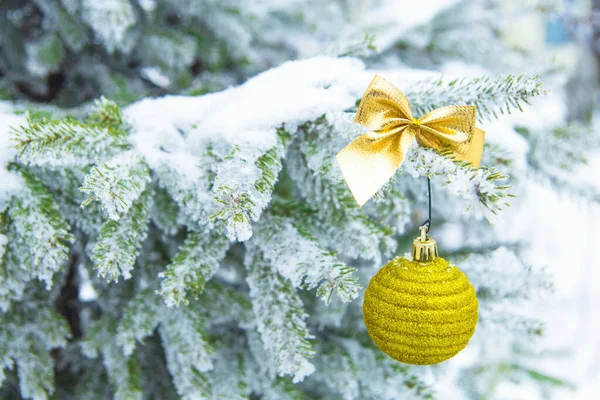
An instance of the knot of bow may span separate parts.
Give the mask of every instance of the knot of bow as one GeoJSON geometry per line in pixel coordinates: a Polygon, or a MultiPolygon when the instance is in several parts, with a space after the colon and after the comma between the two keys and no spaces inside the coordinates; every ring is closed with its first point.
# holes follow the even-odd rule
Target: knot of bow
{"type": "Polygon", "coordinates": [[[357,110],[355,122],[372,129],[346,146],[336,157],[345,180],[359,206],[363,205],[383,186],[401,165],[415,137],[419,145],[441,151],[450,151],[457,159],[469,162],[475,167],[479,167],[482,154],[485,133],[476,127],[476,107],[465,105],[440,107],[420,118],[413,118],[408,99],[401,91],[377,74],[368,87],[357,110]]]}

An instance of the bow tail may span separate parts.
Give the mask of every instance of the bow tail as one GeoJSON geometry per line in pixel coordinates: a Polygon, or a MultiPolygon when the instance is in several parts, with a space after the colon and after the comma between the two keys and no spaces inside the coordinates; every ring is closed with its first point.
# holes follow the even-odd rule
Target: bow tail
{"type": "Polygon", "coordinates": [[[470,134],[454,129],[445,127],[422,125],[419,132],[416,136],[416,140],[420,146],[430,148],[439,151],[450,150],[454,157],[458,160],[470,162],[473,168],[479,168],[482,156],[485,136],[485,131],[473,126],[470,134]]]}
{"type": "Polygon", "coordinates": [[[397,133],[385,134],[369,132],[357,138],[342,150],[336,157],[345,180],[352,194],[361,208],[393,175],[403,162],[405,154],[413,140],[414,134],[409,128],[397,133]]]}
{"type": "Polygon", "coordinates": [[[464,146],[464,151],[455,153],[456,158],[460,160],[470,162],[473,168],[479,168],[481,161],[483,151],[485,135],[484,131],[480,129],[475,127],[473,130],[473,135],[470,142],[464,146]]]}

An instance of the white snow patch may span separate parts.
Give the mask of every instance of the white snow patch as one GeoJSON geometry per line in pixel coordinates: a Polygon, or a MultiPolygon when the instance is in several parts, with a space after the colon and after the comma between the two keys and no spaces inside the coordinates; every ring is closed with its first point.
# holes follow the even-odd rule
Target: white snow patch
{"type": "Polygon", "coordinates": [[[17,153],[16,149],[10,139],[11,128],[16,127],[25,123],[25,117],[14,115],[12,107],[8,103],[0,102],[0,211],[6,207],[11,196],[17,193],[21,190],[23,183],[22,178],[17,174],[8,170],[7,167],[9,162],[13,161],[17,153]]]}

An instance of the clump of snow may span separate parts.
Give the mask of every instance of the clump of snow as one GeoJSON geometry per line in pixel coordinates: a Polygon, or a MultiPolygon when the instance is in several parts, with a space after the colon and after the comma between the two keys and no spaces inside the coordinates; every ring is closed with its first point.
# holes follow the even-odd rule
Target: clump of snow
{"type": "Polygon", "coordinates": [[[285,124],[287,128],[317,118],[331,110],[338,110],[350,107],[362,93],[372,77],[371,73],[365,71],[362,62],[351,58],[318,57],[306,60],[290,62],[261,74],[240,86],[200,97],[168,96],[156,99],[144,99],[125,109],[125,117],[134,126],[135,135],[133,139],[139,149],[150,161],[156,158],[156,152],[162,145],[183,155],[197,154],[203,151],[207,140],[219,138],[246,147],[250,146],[262,150],[272,147],[276,140],[275,129],[285,124]]]}
{"type": "Polygon", "coordinates": [[[13,114],[13,109],[8,103],[0,102],[0,193],[0,211],[6,208],[11,197],[20,191],[23,186],[22,178],[17,174],[8,170],[8,165],[15,157],[17,153],[10,140],[10,136],[11,128],[25,123],[25,117],[13,114]]]}

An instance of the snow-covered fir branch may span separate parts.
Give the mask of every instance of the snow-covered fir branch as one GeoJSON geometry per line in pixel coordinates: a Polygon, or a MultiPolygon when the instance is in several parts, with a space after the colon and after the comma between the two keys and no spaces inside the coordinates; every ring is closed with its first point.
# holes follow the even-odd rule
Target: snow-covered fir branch
{"type": "Polygon", "coordinates": [[[147,234],[149,219],[149,210],[151,199],[150,191],[146,191],[134,202],[129,212],[118,221],[110,220],[103,225],[98,238],[91,251],[91,257],[100,276],[105,278],[109,281],[117,281],[121,275],[124,279],[129,279],[142,242],[147,234]]]}
{"type": "Polygon", "coordinates": [[[215,200],[222,205],[220,210],[211,217],[224,221],[227,233],[230,240],[244,241],[250,238],[252,234],[251,222],[258,220],[263,209],[268,205],[278,175],[282,167],[281,159],[284,155],[286,147],[290,135],[282,128],[277,129],[278,143],[254,160],[244,154],[248,151],[237,149],[237,154],[226,160],[219,167],[214,184],[215,200]],[[251,169],[246,167],[250,162],[256,167],[251,169]],[[234,187],[231,182],[237,182],[234,187]]]}
{"type": "Polygon", "coordinates": [[[160,322],[161,314],[158,310],[160,310],[160,300],[157,296],[153,296],[152,288],[147,288],[138,292],[128,303],[119,322],[117,329],[116,343],[122,348],[125,355],[130,356],[132,355],[137,342],[142,343],[144,339],[152,334],[160,322]]]}
{"type": "Polygon", "coordinates": [[[507,299],[520,300],[525,300],[533,296],[542,296],[549,293],[552,289],[552,279],[545,270],[534,269],[530,266],[524,265],[520,258],[512,251],[504,247],[499,248],[487,254],[472,254],[457,261],[463,271],[475,282],[474,287],[478,293],[478,297],[483,300],[496,301],[507,299]],[[503,265],[503,268],[497,268],[496,265],[503,265]]]}
{"type": "Polygon", "coordinates": [[[97,41],[101,42],[109,53],[113,53],[118,50],[124,53],[131,51],[135,43],[134,38],[126,33],[131,29],[133,29],[136,23],[136,14],[134,5],[128,0],[110,0],[100,3],[89,0],[83,0],[81,5],[82,15],[83,19],[93,31],[97,41]]]}
{"type": "Polygon", "coordinates": [[[294,182],[300,196],[304,199],[305,203],[300,205],[298,215],[294,215],[295,206],[289,202],[282,205],[286,212],[294,217],[298,226],[303,226],[316,237],[318,241],[346,256],[372,260],[377,264],[381,259],[381,253],[390,254],[394,251],[396,245],[392,235],[395,228],[402,229],[402,225],[388,224],[375,218],[370,218],[358,208],[344,182],[339,168],[334,160],[335,155],[355,133],[362,131],[349,121],[349,113],[329,113],[324,117],[301,125],[295,139],[289,148],[286,158],[286,172],[294,182]],[[309,204],[331,204],[328,208],[314,207],[312,213],[306,211],[309,204]],[[315,143],[321,143],[318,150],[315,143]]]}
{"type": "Polygon", "coordinates": [[[25,196],[14,198],[12,203],[8,209],[8,219],[9,232],[15,232],[11,235],[12,245],[19,249],[21,254],[17,256],[20,263],[7,266],[7,270],[14,268],[19,268],[25,270],[31,279],[43,280],[47,287],[51,287],[53,274],[60,269],[67,257],[70,243],[74,240],[70,227],[61,215],[58,205],[41,180],[25,168],[20,168],[19,173],[26,183],[25,196]]]}
{"type": "Polygon", "coordinates": [[[204,322],[202,316],[190,308],[182,308],[175,312],[164,310],[161,324],[159,330],[166,357],[167,366],[173,378],[173,382],[179,396],[183,399],[210,398],[210,386],[207,378],[204,373],[214,368],[211,357],[213,350],[207,342],[204,331],[204,322]]]}
{"type": "Polygon", "coordinates": [[[391,400],[400,397],[404,399],[423,399],[430,400],[435,398],[433,390],[408,367],[382,356],[375,348],[364,346],[359,342],[344,338],[332,337],[330,341],[324,343],[317,359],[321,367],[326,365],[333,366],[334,371],[329,379],[320,382],[345,400],[352,400],[366,398],[375,398],[385,400],[391,400]]]}
{"type": "Polygon", "coordinates": [[[206,284],[214,275],[229,246],[229,242],[224,235],[216,231],[209,232],[192,232],[164,271],[158,275],[162,280],[158,293],[164,297],[167,306],[189,305],[188,294],[196,298],[203,292],[206,284]]]}
{"type": "Polygon", "coordinates": [[[136,356],[126,356],[122,350],[112,338],[116,329],[116,322],[111,315],[107,315],[97,322],[89,329],[85,340],[80,342],[81,349],[84,355],[89,358],[95,359],[101,356],[110,383],[113,389],[115,399],[135,399],[140,398],[143,392],[141,385],[141,368],[136,356]]]}
{"type": "Polygon", "coordinates": [[[314,365],[308,360],[315,354],[309,341],[313,336],[309,333],[306,321],[307,315],[304,310],[302,302],[291,283],[276,272],[265,260],[259,249],[249,249],[246,254],[245,263],[248,273],[246,280],[249,287],[252,306],[257,323],[257,329],[261,336],[262,342],[270,360],[275,361],[277,373],[281,376],[290,375],[294,382],[299,382],[315,371],[314,365]]]}
{"type": "Polygon", "coordinates": [[[96,114],[87,121],[82,121],[71,118],[61,120],[45,118],[34,119],[29,115],[26,124],[14,128],[13,137],[18,154],[18,159],[23,162],[36,165],[60,167],[70,165],[81,165],[90,164],[99,159],[104,159],[130,147],[126,140],[127,131],[111,122],[95,117],[105,114],[109,116],[114,113],[114,105],[110,102],[98,102],[96,114]],[[104,111],[103,108],[111,110],[104,111]]]}
{"type": "Polygon", "coordinates": [[[507,75],[495,77],[466,78],[450,80],[446,79],[432,79],[416,83],[407,89],[406,94],[416,115],[421,116],[435,109],[443,106],[467,104],[477,106],[479,120],[497,119],[501,114],[510,113],[515,110],[523,111],[523,104],[528,104],[532,98],[546,93],[539,76],[519,75],[507,75]]]}
{"type": "Polygon", "coordinates": [[[206,338],[203,318],[195,307],[181,308],[175,310],[169,309],[163,304],[160,297],[156,296],[151,287],[139,291],[133,299],[129,301],[117,328],[117,342],[123,349],[126,356],[132,356],[136,343],[143,344],[144,339],[151,336],[157,326],[165,352],[168,370],[174,378],[174,385],[180,397],[185,399],[204,398],[210,398],[211,389],[208,376],[203,373],[213,369],[211,357],[213,351],[206,338]]]}
{"type": "Polygon", "coordinates": [[[132,152],[123,152],[114,157],[101,165],[93,166],[90,171],[86,176],[80,190],[85,193],[93,195],[83,203],[82,207],[91,201],[96,200],[100,201],[104,210],[106,211],[110,219],[117,221],[120,219],[120,215],[127,213],[132,205],[139,197],[146,187],[150,180],[150,177],[148,168],[139,155],[132,152]]]}
{"type": "Polygon", "coordinates": [[[543,269],[535,269],[523,263],[516,253],[503,246],[497,249],[483,254],[472,254],[458,258],[457,263],[473,283],[480,303],[479,316],[482,328],[486,331],[495,331],[502,330],[520,338],[541,336],[543,329],[543,323],[536,317],[522,313],[521,308],[532,299],[546,296],[553,291],[551,276],[543,269]]]}
{"type": "Polygon", "coordinates": [[[334,293],[344,302],[350,301],[357,297],[360,287],[353,273],[356,269],[348,266],[338,260],[335,255],[319,246],[317,239],[304,229],[295,226],[292,220],[286,218],[265,216],[255,228],[257,232],[253,242],[262,252],[266,260],[284,277],[290,280],[293,286],[305,288],[309,290],[317,288],[317,295],[324,301],[329,304],[334,293]]]}
{"type": "Polygon", "coordinates": [[[508,178],[493,168],[482,167],[477,169],[471,167],[469,163],[456,160],[451,153],[439,153],[434,150],[413,146],[407,156],[407,161],[404,168],[406,172],[416,177],[421,176],[439,176],[443,178],[443,185],[451,192],[465,201],[465,212],[480,210],[489,220],[493,221],[501,210],[508,205],[509,198],[514,196],[509,190],[511,186],[504,184],[508,178]]]}
{"type": "Polygon", "coordinates": [[[51,305],[32,301],[28,304],[18,304],[7,313],[3,313],[0,317],[0,341],[2,345],[0,352],[0,386],[4,383],[7,370],[18,370],[20,394],[25,398],[47,399],[55,392],[54,375],[54,362],[49,351],[65,347],[70,336],[69,328],[65,320],[53,309],[51,305]]]}
{"type": "Polygon", "coordinates": [[[527,154],[527,160],[533,171],[533,176],[543,181],[548,181],[560,190],[567,191],[572,195],[600,202],[600,192],[592,185],[586,184],[572,178],[569,174],[588,163],[589,154],[600,149],[600,139],[594,133],[595,126],[591,126],[576,122],[572,122],[565,125],[555,127],[551,129],[533,130],[523,126],[514,127],[517,132],[527,139],[530,145],[530,150],[527,154]]]}

